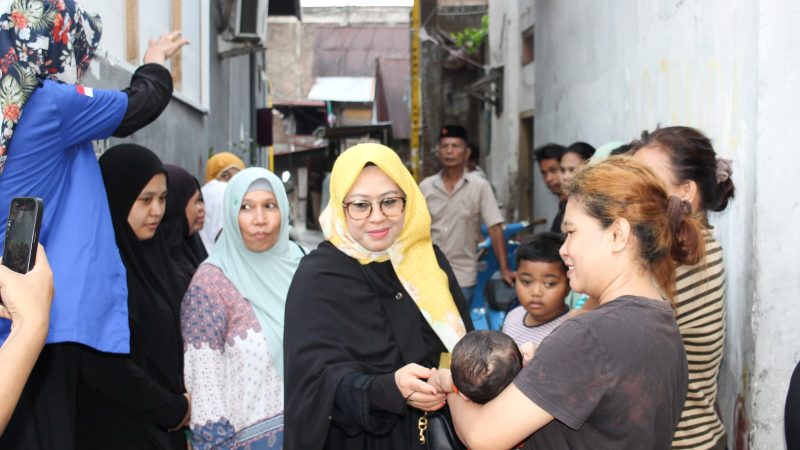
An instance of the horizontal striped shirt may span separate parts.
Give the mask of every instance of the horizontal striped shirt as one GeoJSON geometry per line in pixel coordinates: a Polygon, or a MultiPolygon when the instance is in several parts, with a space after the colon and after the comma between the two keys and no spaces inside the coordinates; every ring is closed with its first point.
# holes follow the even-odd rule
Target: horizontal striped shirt
{"type": "Polygon", "coordinates": [[[538,347],[544,338],[557,328],[560,324],[569,318],[569,308],[560,316],[546,323],[535,326],[529,326],[524,323],[528,311],[522,306],[518,306],[511,311],[507,316],[503,324],[502,332],[510,336],[518,346],[530,342],[534,342],[538,347]]]}
{"type": "Polygon", "coordinates": [[[687,355],[689,372],[688,395],[673,440],[672,449],[712,449],[724,434],[724,427],[715,411],[715,404],[717,396],[717,382],[723,351],[725,332],[725,310],[724,299],[725,279],[721,247],[709,230],[705,239],[705,258],[697,265],[679,267],[676,272],[676,289],[675,302],[676,318],[687,355]]]}

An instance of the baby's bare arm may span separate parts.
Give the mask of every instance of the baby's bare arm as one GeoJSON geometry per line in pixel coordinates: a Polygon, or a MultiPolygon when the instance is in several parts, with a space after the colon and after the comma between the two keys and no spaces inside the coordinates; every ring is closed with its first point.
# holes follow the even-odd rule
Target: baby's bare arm
{"type": "Polygon", "coordinates": [[[452,378],[450,369],[433,369],[433,372],[427,382],[433,386],[434,386],[438,393],[442,393],[446,394],[454,392],[452,378]]]}

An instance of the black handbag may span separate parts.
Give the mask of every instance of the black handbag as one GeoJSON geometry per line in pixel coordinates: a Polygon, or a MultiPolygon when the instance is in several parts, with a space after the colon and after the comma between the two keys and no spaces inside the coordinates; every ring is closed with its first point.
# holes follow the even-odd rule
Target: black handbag
{"type": "Polygon", "coordinates": [[[418,425],[420,441],[428,450],[466,450],[466,447],[462,444],[457,435],[449,416],[443,412],[439,411],[436,412],[426,413],[419,418],[418,425]]]}

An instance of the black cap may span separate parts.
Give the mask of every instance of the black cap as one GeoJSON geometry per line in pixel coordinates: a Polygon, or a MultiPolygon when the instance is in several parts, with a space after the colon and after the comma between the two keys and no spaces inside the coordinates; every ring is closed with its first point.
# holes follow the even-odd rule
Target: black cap
{"type": "Polygon", "coordinates": [[[463,126],[457,125],[445,125],[440,131],[440,135],[439,139],[447,137],[453,137],[460,138],[468,142],[467,131],[463,126]]]}

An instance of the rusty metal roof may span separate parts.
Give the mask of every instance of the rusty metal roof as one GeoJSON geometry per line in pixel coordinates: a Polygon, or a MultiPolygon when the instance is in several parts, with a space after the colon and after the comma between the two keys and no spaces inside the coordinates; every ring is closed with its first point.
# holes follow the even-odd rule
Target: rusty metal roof
{"type": "Polygon", "coordinates": [[[395,138],[400,139],[410,139],[410,61],[408,57],[400,58],[378,57],[376,71],[376,82],[375,101],[378,121],[390,121],[392,125],[392,131],[395,138]]]}
{"type": "Polygon", "coordinates": [[[320,26],[316,32],[314,46],[314,59],[312,73],[313,77],[333,77],[338,76],[361,77],[373,77],[375,73],[375,63],[377,57],[409,57],[409,26],[365,26],[320,26]]]}

